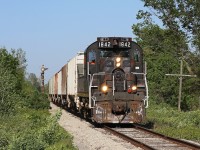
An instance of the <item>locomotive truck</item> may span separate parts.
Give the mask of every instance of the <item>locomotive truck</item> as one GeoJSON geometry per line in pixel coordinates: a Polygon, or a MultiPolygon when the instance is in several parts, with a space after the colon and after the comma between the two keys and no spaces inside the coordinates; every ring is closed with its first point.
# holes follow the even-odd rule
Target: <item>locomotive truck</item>
{"type": "Polygon", "coordinates": [[[148,106],[148,88],[146,76],[146,64],[143,59],[143,50],[136,42],[132,41],[132,38],[124,37],[98,37],[96,41],[89,45],[84,52],[78,52],[77,55],[67,62],[49,81],[49,98],[55,103],[60,105],[64,108],[80,113],[84,117],[92,120],[97,123],[140,123],[144,120],[146,112],[145,110],[148,106]]]}

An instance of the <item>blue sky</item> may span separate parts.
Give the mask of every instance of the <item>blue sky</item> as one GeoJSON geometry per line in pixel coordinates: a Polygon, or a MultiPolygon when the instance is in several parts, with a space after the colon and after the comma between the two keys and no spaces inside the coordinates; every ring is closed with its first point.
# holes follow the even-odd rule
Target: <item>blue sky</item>
{"type": "Polygon", "coordinates": [[[26,52],[27,64],[27,72],[34,73],[39,77],[42,64],[49,68],[45,73],[46,81],[47,82],[51,76],[59,70],[70,59],[75,56],[78,51],[83,50],[90,44],[95,41],[98,36],[102,37],[117,36],[134,37],[131,27],[133,23],[137,23],[136,16],[138,10],[144,9],[143,4],[140,0],[99,0],[101,1],[93,0],[0,0],[0,47],[4,47],[10,50],[11,48],[16,49],[21,48],[26,52]]]}

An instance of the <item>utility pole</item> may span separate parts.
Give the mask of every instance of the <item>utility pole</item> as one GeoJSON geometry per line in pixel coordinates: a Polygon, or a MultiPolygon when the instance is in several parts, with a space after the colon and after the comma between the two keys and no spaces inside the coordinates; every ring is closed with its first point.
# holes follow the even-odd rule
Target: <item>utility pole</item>
{"type": "Polygon", "coordinates": [[[45,71],[49,68],[45,68],[44,65],[42,65],[41,70],[41,83],[42,81],[41,90],[43,94],[45,90],[44,87],[44,75],[45,71]]]}
{"type": "Polygon", "coordinates": [[[179,61],[181,61],[180,68],[180,74],[166,74],[164,75],[171,76],[178,76],[179,78],[179,90],[178,105],[178,111],[181,111],[181,102],[182,88],[182,81],[183,77],[196,77],[196,75],[184,75],[183,72],[183,59],[181,56],[181,60],[179,61]]]}

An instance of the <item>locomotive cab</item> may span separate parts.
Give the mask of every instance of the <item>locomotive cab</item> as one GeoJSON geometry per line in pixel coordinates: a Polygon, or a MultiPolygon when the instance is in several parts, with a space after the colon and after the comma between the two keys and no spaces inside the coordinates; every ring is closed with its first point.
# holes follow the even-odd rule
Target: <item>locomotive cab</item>
{"type": "Polygon", "coordinates": [[[133,42],[131,38],[114,37],[110,37],[106,38],[99,37],[96,42],[92,43],[85,51],[84,56],[84,75],[78,79],[79,88],[78,86],[78,94],[80,101],[80,105],[86,114],[90,112],[91,116],[93,120],[99,123],[138,123],[143,121],[145,116],[145,108],[147,105],[148,92],[147,90],[146,75],[143,63],[143,52],[140,46],[133,42]]]}

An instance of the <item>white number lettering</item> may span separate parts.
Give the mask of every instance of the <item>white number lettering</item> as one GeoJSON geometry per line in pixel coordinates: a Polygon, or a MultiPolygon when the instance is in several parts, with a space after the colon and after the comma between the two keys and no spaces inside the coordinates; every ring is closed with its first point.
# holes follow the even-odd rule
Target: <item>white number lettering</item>
{"type": "Polygon", "coordinates": [[[108,47],[112,46],[111,45],[110,41],[109,43],[108,41],[108,47]]]}
{"type": "Polygon", "coordinates": [[[126,41],[125,43],[125,47],[128,47],[128,45],[126,41]]]}
{"type": "Polygon", "coordinates": [[[104,43],[102,42],[101,41],[101,46],[99,47],[104,47],[104,43]]]}
{"type": "Polygon", "coordinates": [[[120,46],[123,47],[131,47],[131,43],[129,42],[120,42],[120,46]]]}
{"type": "Polygon", "coordinates": [[[103,47],[101,48],[106,47],[111,47],[111,42],[99,42],[99,47],[103,47]]]}

